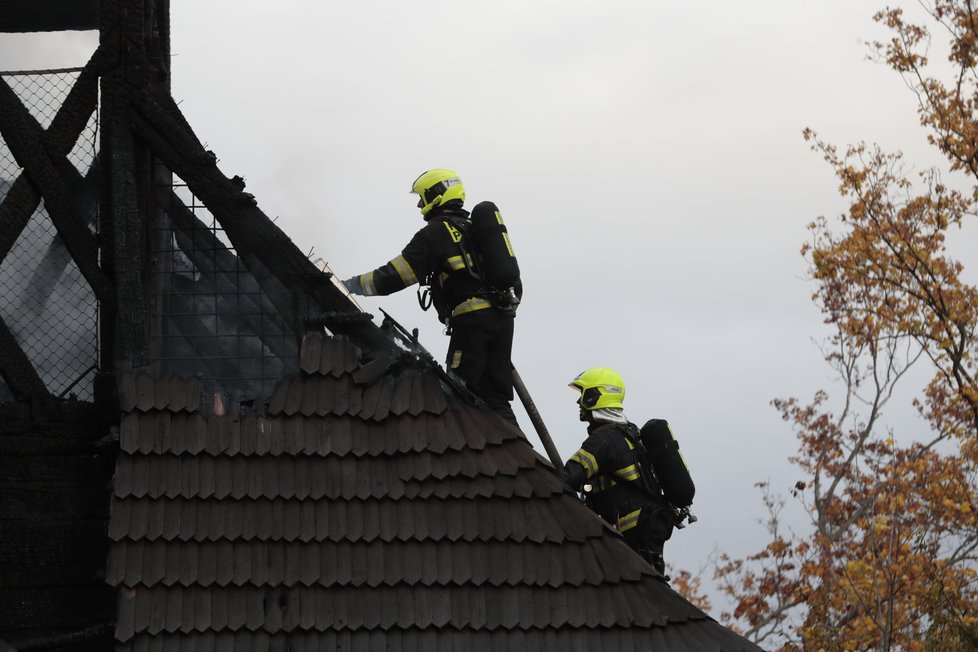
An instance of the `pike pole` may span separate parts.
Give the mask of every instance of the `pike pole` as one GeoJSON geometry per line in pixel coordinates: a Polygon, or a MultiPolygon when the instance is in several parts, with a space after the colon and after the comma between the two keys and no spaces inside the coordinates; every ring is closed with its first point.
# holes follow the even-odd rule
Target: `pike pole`
{"type": "Polygon", "coordinates": [[[555,469],[559,470],[563,467],[563,463],[550,435],[527,389],[515,367],[512,367],[512,376],[514,388],[522,403],[555,469]]]}

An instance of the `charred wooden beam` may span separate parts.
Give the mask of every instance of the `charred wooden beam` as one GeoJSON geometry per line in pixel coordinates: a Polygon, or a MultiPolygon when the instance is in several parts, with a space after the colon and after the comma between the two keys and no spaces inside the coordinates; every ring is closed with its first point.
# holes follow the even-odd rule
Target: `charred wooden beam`
{"type": "MultiPolygon", "coordinates": [[[[285,284],[301,291],[320,312],[344,312],[352,309],[351,303],[328,279],[257,206],[253,196],[243,191],[243,183],[239,178],[229,179],[218,168],[213,153],[206,151],[171,97],[162,93],[146,90],[135,94],[133,119],[137,133],[149,146],[188,186],[220,222],[236,250],[249,252],[285,284]]],[[[365,348],[380,351],[399,351],[390,338],[372,323],[349,323],[336,323],[333,332],[346,335],[365,348]]]]}
{"type": "Polygon", "coordinates": [[[167,0],[101,0],[101,44],[118,56],[117,65],[103,76],[101,82],[101,143],[103,152],[111,152],[102,186],[100,217],[100,239],[103,270],[115,282],[116,304],[102,310],[101,333],[102,370],[111,371],[144,367],[150,361],[151,301],[149,289],[149,257],[147,227],[158,219],[160,209],[151,189],[169,176],[142,144],[133,139],[131,120],[131,96],[140,88],[155,87],[168,94],[169,25],[167,0]]]}
{"type": "MultiPolygon", "coordinates": [[[[105,48],[98,48],[82,71],[62,105],[42,137],[42,143],[53,160],[63,159],[70,153],[89,120],[97,105],[99,76],[108,63],[105,48]]],[[[14,182],[0,207],[0,262],[2,262],[37,208],[40,202],[40,195],[31,184],[27,175],[22,174],[14,182]]]]}
{"type": "Polygon", "coordinates": [[[98,251],[95,237],[74,209],[67,185],[57,170],[58,161],[54,161],[42,141],[42,129],[35,119],[27,110],[5,80],[0,77],[0,131],[18,164],[23,167],[31,182],[44,198],[48,213],[81,272],[102,303],[113,301],[111,284],[98,265],[98,251]]]}
{"type": "Polygon", "coordinates": [[[116,298],[115,314],[117,327],[113,344],[117,364],[124,363],[128,367],[136,368],[147,366],[149,359],[149,339],[148,304],[146,299],[147,277],[144,271],[146,256],[145,225],[138,204],[138,188],[135,176],[135,154],[131,131],[118,124],[111,131],[110,140],[112,155],[109,167],[111,206],[111,255],[114,262],[116,298]]]}
{"type": "Polygon", "coordinates": [[[46,398],[50,395],[44,383],[1,316],[0,318],[0,374],[17,400],[25,400],[46,398]]]}
{"type": "Polygon", "coordinates": [[[0,32],[35,32],[93,30],[99,28],[99,0],[6,0],[0,15],[0,32]]]}

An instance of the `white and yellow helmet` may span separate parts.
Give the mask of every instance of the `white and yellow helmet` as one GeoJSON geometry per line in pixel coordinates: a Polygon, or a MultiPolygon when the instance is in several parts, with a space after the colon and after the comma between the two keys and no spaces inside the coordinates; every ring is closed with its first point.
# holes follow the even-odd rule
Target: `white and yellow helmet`
{"type": "Polygon", "coordinates": [[[421,199],[418,205],[421,210],[421,214],[425,215],[434,208],[455,199],[464,201],[465,197],[464,185],[456,172],[441,168],[435,168],[422,173],[414,182],[410,192],[419,195],[421,199]]]}
{"type": "Polygon", "coordinates": [[[581,407],[588,410],[594,410],[606,408],[622,408],[625,395],[625,387],[621,376],[612,369],[604,367],[596,367],[584,371],[571,381],[569,387],[580,390],[581,394],[578,402],[581,407]]]}

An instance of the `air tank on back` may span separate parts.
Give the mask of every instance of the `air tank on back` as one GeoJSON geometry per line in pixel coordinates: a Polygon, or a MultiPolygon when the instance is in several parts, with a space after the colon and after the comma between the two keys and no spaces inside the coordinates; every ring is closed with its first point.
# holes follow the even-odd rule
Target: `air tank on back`
{"type": "Polygon", "coordinates": [[[673,506],[684,509],[692,504],[695,492],[694,484],[684,460],[679,450],[679,446],[672,433],[666,420],[659,419],[651,419],[641,429],[641,438],[663,493],[673,506]]]}
{"type": "Polygon", "coordinates": [[[490,201],[483,201],[473,207],[470,218],[472,226],[471,233],[474,248],[480,255],[479,267],[487,283],[496,291],[504,291],[510,288],[518,288],[520,280],[520,271],[506,227],[495,204],[490,201]]]}

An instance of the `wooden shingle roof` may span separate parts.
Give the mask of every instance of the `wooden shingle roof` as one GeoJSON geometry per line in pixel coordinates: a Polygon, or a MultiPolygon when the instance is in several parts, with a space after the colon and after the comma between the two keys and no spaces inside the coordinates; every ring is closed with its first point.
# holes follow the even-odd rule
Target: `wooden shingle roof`
{"type": "Polygon", "coordinates": [[[535,650],[757,650],[755,646],[726,630],[673,591],[616,534],[579,502],[516,428],[487,411],[456,399],[432,368],[369,358],[345,338],[311,335],[303,342],[299,375],[283,380],[265,408],[250,416],[212,413],[202,386],[194,380],[125,377],[119,387],[124,410],[109,533],[112,543],[106,578],[118,588],[119,616],[115,634],[120,650],[232,650],[236,652],[284,650],[535,650]]]}

